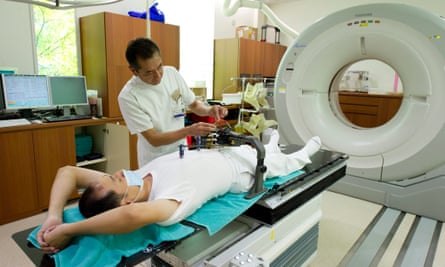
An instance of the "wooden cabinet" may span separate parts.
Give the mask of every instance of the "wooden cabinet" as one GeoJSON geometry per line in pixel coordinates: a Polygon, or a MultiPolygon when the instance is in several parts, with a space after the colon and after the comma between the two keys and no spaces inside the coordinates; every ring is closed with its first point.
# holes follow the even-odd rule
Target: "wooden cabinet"
{"type": "Polygon", "coordinates": [[[275,77],[276,73],[277,70],[281,61],[281,59],[285,52],[287,48],[288,47],[280,45],[269,43],[261,43],[263,48],[262,53],[262,75],[265,77],[275,77]]]}
{"type": "MultiPolygon", "coordinates": [[[[116,119],[104,119],[102,120],[87,120],[71,122],[47,123],[34,125],[0,128],[0,145],[2,152],[0,156],[0,167],[2,171],[0,193],[0,224],[6,223],[42,212],[48,207],[51,189],[57,170],[61,167],[68,165],[75,165],[111,173],[123,168],[130,169],[130,139],[128,129],[116,119]],[[93,151],[105,155],[101,159],[76,163],[76,146],[75,135],[81,133],[90,134],[93,138],[93,151]]],[[[79,197],[78,192],[74,191],[71,198],[79,197]]]]}
{"type": "Polygon", "coordinates": [[[34,214],[38,209],[39,198],[37,192],[37,182],[34,175],[35,168],[33,139],[33,135],[32,131],[23,131],[19,132],[14,132],[0,133],[0,145],[2,153],[0,153],[1,182],[0,207],[0,224],[2,224],[34,214]]]}
{"type": "Polygon", "coordinates": [[[358,126],[368,128],[381,126],[390,120],[397,112],[401,104],[403,96],[400,94],[372,94],[357,92],[345,92],[339,92],[339,102],[341,110],[347,119],[352,123],[358,126]]]}
{"type": "Polygon", "coordinates": [[[214,41],[214,72],[213,97],[216,99],[222,99],[222,92],[233,93],[238,90],[237,86],[231,86],[234,84],[231,78],[238,77],[275,77],[281,59],[287,48],[286,46],[242,38],[233,38],[229,39],[219,39],[214,41]]]}
{"type": "MultiPolygon", "coordinates": [[[[98,94],[102,99],[103,115],[107,117],[121,117],[117,99],[119,92],[132,75],[129,69],[125,56],[125,52],[129,41],[139,37],[146,36],[146,20],[118,14],[105,12],[82,17],[80,19],[80,27],[82,70],[87,79],[87,84],[88,88],[98,90],[98,94]]],[[[170,65],[179,69],[179,27],[174,25],[164,24],[159,22],[151,21],[151,39],[157,43],[161,50],[164,65],[170,65]]]]}
{"type": "MultiPolygon", "coordinates": [[[[76,158],[75,135],[73,127],[57,127],[59,128],[40,129],[34,130],[33,133],[34,161],[36,162],[35,171],[35,175],[39,197],[39,209],[41,210],[48,207],[50,196],[51,187],[57,171],[60,167],[68,165],[76,165],[76,158]]],[[[76,197],[75,192],[73,192],[73,197],[76,197]]]]}

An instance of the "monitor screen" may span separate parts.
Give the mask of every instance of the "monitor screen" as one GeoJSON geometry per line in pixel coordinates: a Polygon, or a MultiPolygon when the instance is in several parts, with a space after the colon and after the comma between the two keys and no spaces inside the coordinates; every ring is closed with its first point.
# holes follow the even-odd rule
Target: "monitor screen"
{"type": "Polygon", "coordinates": [[[60,106],[77,105],[88,105],[88,100],[86,84],[86,80],[85,76],[50,76],[49,79],[50,88],[52,101],[52,105],[55,106],[62,105],[60,106]]]}
{"type": "Polygon", "coordinates": [[[48,81],[47,76],[43,75],[12,74],[3,74],[2,79],[3,89],[6,109],[29,109],[46,107],[50,107],[51,103],[48,85],[48,81]]]}

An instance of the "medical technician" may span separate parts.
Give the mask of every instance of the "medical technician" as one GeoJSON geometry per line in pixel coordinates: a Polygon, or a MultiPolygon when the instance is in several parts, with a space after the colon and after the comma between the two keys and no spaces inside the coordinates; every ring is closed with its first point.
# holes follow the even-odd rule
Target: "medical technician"
{"type": "Polygon", "coordinates": [[[189,109],[197,115],[214,117],[217,121],[227,115],[227,109],[221,106],[208,106],[196,99],[194,94],[176,69],[170,66],[163,66],[160,48],[153,41],[147,38],[137,38],[129,43],[126,52],[126,58],[133,76],[122,89],[118,97],[120,109],[130,133],[138,135],[138,164],[141,166],[160,156],[178,150],[179,144],[185,144],[185,136],[204,136],[215,130],[215,125],[208,123],[200,122],[184,127],[185,110],[189,109]]]}

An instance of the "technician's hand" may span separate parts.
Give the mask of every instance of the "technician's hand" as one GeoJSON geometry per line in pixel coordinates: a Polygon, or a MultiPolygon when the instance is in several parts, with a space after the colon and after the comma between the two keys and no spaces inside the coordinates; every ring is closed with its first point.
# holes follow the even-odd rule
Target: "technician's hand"
{"type": "Polygon", "coordinates": [[[64,232],[64,227],[65,229],[66,224],[59,224],[61,225],[54,226],[48,229],[44,232],[43,238],[48,245],[55,248],[53,253],[57,252],[64,248],[69,244],[72,237],[64,232]]]}
{"type": "Polygon", "coordinates": [[[37,234],[37,241],[39,244],[42,251],[42,252],[47,253],[55,253],[57,249],[56,248],[51,246],[45,241],[44,237],[44,233],[50,229],[54,227],[63,223],[61,219],[61,218],[54,216],[48,215],[41,227],[41,228],[37,234]]]}
{"type": "Polygon", "coordinates": [[[228,111],[225,107],[217,105],[213,105],[209,111],[209,116],[213,117],[218,121],[228,115],[228,111]]]}
{"type": "Polygon", "coordinates": [[[205,136],[212,132],[216,131],[216,126],[213,124],[202,122],[198,122],[188,126],[189,130],[189,134],[187,135],[194,136],[205,136]]]}

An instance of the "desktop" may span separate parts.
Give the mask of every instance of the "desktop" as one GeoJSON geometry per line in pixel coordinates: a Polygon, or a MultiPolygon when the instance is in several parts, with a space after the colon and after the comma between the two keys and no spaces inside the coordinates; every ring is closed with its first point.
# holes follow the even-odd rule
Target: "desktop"
{"type": "Polygon", "coordinates": [[[18,111],[26,118],[32,116],[32,110],[38,108],[47,108],[51,107],[51,98],[49,90],[48,81],[47,77],[44,75],[18,74],[2,74],[2,80],[3,94],[6,110],[14,110],[18,111]]]}
{"type": "Polygon", "coordinates": [[[0,74],[0,109],[6,116],[0,116],[0,120],[12,118],[11,115],[30,120],[42,119],[46,122],[55,122],[68,120],[91,119],[90,115],[77,114],[76,108],[85,107],[89,114],[89,106],[85,76],[54,76],[23,74],[0,74]]]}
{"type": "Polygon", "coordinates": [[[89,111],[89,106],[86,83],[86,76],[48,76],[48,81],[52,100],[51,102],[53,107],[56,107],[55,116],[46,116],[42,119],[47,122],[56,122],[60,121],[91,118],[91,116],[79,114],[77,109],[84,107],[89,111]]]}

